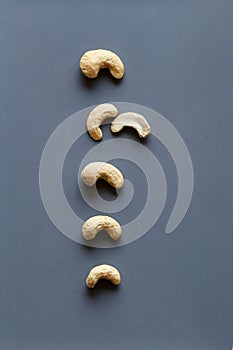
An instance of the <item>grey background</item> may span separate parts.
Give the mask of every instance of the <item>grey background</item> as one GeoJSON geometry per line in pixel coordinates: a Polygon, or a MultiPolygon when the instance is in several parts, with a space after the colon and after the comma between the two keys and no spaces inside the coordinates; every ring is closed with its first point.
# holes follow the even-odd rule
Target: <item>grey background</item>
{"type": "MultiPolygon", "coordinates": [[[[232,59],[233,49],[232,22],[233,2],[228,0],[172,1],[70,1],[15,1],[0,1],[1,127],[1,188],[0,299],[0,350],[26,350],[123,349],[198,350],[231,349],[233,341],[233,287],[232,268],[233,264],[232,175],[232,130],[232,59]],[[41,203],[38,182],[38,172],[41,153],[50,134],[66,117],[85,107],[107,101],[128,101],[151,107],[167,117],[180,132],[190,152],[194,166],[195,184],[193,198],[187,215],[173,234],[165,235],[164,230],[175,196],[176,175],[170,160],[162,157],[163,149],[157,151],[164,160],[164,169],[168,177],[169,195],[165,210],[155,227],[135,243],[115,249],[92,249],[76,244],[58,232],[49,220],[41,203]],[[100,47],[111,49],[120,54],[125,63],[126,74],[122,82],[116,82],[104,71],[97,80],[91,81],[81,76],[78,66],[79,57],[86,50],[100,47]],[[122,285],[117,289],[104,282],[91,292],[86,289],[84,281],[90,267],[103,262],[116,265],[122,273],[122,285]]],[[[74,173],[69,158],[64,180],[70,182],[74,173]]],[[[69,183],[64,186],[69,194],[69,183]]],[[[110,197],[115,195],[105,188],[110,197]]],[[[132,165],[126,171],[134,172],[132,165]]]]}

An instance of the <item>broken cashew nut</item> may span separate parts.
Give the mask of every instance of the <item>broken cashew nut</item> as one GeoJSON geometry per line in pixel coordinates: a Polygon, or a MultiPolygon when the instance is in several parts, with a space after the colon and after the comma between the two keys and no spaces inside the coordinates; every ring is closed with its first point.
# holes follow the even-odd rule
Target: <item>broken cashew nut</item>
{"type": "Polygon", "coordinates": [[[81,57],[80,62],[80,68],[83,74],[89,78],[96,78],[98,74],[100,69],[104,68],[108,68],[113,76],[117,79],[121,79],[123,77],[124,73],[124,65],[120,58],[114,53],[110,51],[102,49],[97,49],[99,50],[94,50],[88,51],[81,57]]]}
{"type": "Polygon", "coordinates": [[[92,139],[97,141],[102,139],[102,132],[99,126],[100,126],[103,121],[108,118],[115,118],[118,112],[117,108],[114,105],[106,103],[104,104],[99,105],[92,110],[89,115],[86,122],[87,129],[89,134],[92,139]]]}
{"type": "Polygon", "coordinates": [[[123,186],[124,182],[124,179],[122,173],[114,166],[108,163],[102,162],[92,162],[94,163],[90,163],[82,170],[81,175],[81,177],[84,182],[87,186],[93,186],[96,182],[98,179],[102,179],[106,180],[109,184],[117,189],[119,189],[123,186]]]}
{"type": "Polygon", "coordinates": [[[109,280],[115,285],[119,285],[121,281],[121,277],[119,272],[115,267],[108,265],[104,264],[102,265],[96,266],[90,270],[89,274],[86,279],[86,284],[88,288],[94,288],[94,287],[98,281],[98,280],[103,279],[109,280]]]}
{"type": "Polygon", "coordinates": [[[136,129],[138,133],[141,138],[146,138],[150,133],[150,126],[145,118],[141,115],[137,113],[131,112],[127,112],[119,115],[115,118],[111,125],[111,128],[112,132],[118,132],[123,129],[124,125],[125,126],[131,127],[136,129]]]}
{"type": "Polygon", "coordinates": [[[122,232],[120,224],[114,219],[108,216],[97,215],[99,216],[94,216],[88,219],[84,224],[82,229],[83,235],[83,236],[86,240],[90,240],[94,238],[100,230],[105,230],[113,240],[118,240],[121,236],[122,232]]]}

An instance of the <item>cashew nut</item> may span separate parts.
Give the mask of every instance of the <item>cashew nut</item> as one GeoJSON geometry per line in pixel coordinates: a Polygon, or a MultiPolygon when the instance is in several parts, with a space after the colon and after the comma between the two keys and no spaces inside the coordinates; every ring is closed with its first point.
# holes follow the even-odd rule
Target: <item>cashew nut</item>
{"type": "Polygon", "coordinates": [[[127,112],[121,114],[116,117],[112,123],[111,128],[112,132],[118,132],[123,129],[124,126],[127,126],[135,128],[141,138],[146,138],[150,133],[150,126],[145,118],[141,115],[137,113],[131,112],[127,112]]]}
{"type": "Polygon", "coordinates": [[[86,122],[87,129],[91,138],[96,141],[102,139],[102,132],[99,126],[100,126],[103,121],[108,118],[115,118],[118,112],[117,108],[114,105],[106,103],[104,104],[99,105],[92,110],[89,115],[86,122]]]}
{"type": "Polygon", "coordinates": [[[88,219],[84,224],[82,229],[83,235],[86,240],[90,240],[94,238],[97,234],[98,232],[102,230],[106,230],[107,232],[113,240],[118,240],[121,236],[122,232],[120,224],[114,219],[108,216],[107,216],[97,215],[99,216],[94,216],[88,219]]]}
{"type": "Polygon", "coordinates": [[[113,76],[117,79],[121,79],[123,77],[124,73],[124,66],[120,58],[114,53],[110,51],[102,49],[97,49],[99,50],[94,50],[88,51],[81,57],[80,62],[80,68],[83,74],[89,78],[96,78],[100,69],[104,68],[108,68],[113,76]]]}
{"type": "Polygon", "coordinates": [[[96,266],[90,270],[89,274],[86,279],[86,284],[88,288],[94,288],[99,279],[104,279],[109,280],[115,285],[119,285],[121,281],[121,277],[119,272],[115,267],[108,265],[104,264],[102,265],[96,266]]]}
{"type": "Polygon", "coordinates": [[[102,179],[106,180],[109,184],[117,189],[119,189],[123,186],[124,182],[124,179],[121,172],[114,166],[108,163],[102,162],[92,162],[94,163],[90,163],[82,170],[81,175],[81,177],[85,184],[89,186],[93,186],[96,182],[98,179],[102,179]]]}

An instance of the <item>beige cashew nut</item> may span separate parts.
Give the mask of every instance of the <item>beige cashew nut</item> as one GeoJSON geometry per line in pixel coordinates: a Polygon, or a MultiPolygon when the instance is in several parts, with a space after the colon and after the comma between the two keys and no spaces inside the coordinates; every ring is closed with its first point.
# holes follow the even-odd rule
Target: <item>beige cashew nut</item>
{"type": "Polygon", "coordinates": [[[112,132],[118,132],[123,129],[124,126],[127,126],[135,128],[141,138],[146,138],[150,133],[150,126],[145,118],[141,115],[137,113],[131,112],[127,112],[119,115],[115,118],[111,125],[111,128],[112,132]]]}
{"type": "Polygon", "coordinates": [[[120,58],[114,53],[112,51],[101,49],[97,49],[99,50],[91,50],[84,53],[80,60],[80,68],[83,74],[89,78],[96,78],[98,74],[100,69],[104,68],[108,68],[113,76],[117,79],[121,79],[123,77],[124,73],[124,65],[120,58]]]}
{"type": "Polygon", "coordinates": [[[98,280],[103,279],[109,280],[115,285],[119,285],[121,281],[121,277],[119,271],[114,267],[109,265],[104,264],[97,266],[96,266],[90,270],[89,274],[86,279],[86,284],[88,288],[94,288],[94,287],[98,281],[98,280]]]}
{"type": "Polygon", "coordinates": [[[108,163],[102,162],[92,162],[94,163],[90,163],[82,170],[81,175],[81,177],[84,182],[87,186],[93,186],[96,182],[98,179],[102,179],[106,180],[109,184],[117,189],[119,189],[123,186],[124,182],[124,179],[122,173],[114,166],[108,163]]]}
{"type": "Polygon", "coordinates": [[[121,237],[122,231],[120,224],[114,219],[108,216],[98,215],[90,218],[85,222],[82,229],[83,235],[83,236],[86,240],[90,240],[94,238],[100,230],[105,230],[113,240],[117,240],[121,237]]]}
{"type": "Polygon", "coordinates": [[[114,105],[106,103],[105,104],[101,104],[94,108],[90,113],[87,119],[86,124],[87,129],[89,134],[92,139],[97,141],[102,139],[102,132],[99,126],[100,126],[103,121],[108,118],[115,118],[118,112],[117,108],[114,105]]]}

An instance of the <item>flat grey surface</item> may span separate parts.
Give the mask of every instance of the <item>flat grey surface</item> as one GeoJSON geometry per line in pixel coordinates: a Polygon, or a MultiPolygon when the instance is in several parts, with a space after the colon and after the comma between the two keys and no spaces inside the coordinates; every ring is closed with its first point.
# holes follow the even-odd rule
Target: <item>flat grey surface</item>
{"type": "MultiPolygon", "coordinates": [[[[130,1],[25,1],[0,1],[0,85],[1,127],[0,146],[1,158],[0,309],[0,349],[9,350],[139,349],[180,350],[231,350],[233,341],[233,248],[232,139],[233,124],[232,115],[232,62],[233,50],[232,21],[233,1],[130,1]],[[41,202],[38,181],[39,162],[45,144],[52,131],[67,117],[80,109],[106,101],[126,101],[141,104],[156,110],[166,117],[180,132],[191,154],[195,179],[193,198],[187,214],[180,226],[170,235],[165,235],[164,229],[175,198],[177,181],[174,166],[162,146],[157,145],[157,156],[163,165],[168,180],[168,196],[165,209],[155,227],[140,239],[129,245],[114,249],[95,249],[82,246],[64,237],[50,222],[41,202]],[[86,80],[79,71],[78,60],[85,50],[100,47],[110,49],[120,54],[125,63],[126,75],[120,83],[114,81],[105,71],[94,81],[86,80]],[[84,281],[90,267],[103,261],[117,266],[122,274],[122,285],[117,289],[103,282],[93,291],[87,291],[84,281]]],[[[72,206],[77,206],[73,189],[75,169],[73,165],[75,145],[66,161],[64,172],[64,188],[72,206]]],[[[143,185],[146,181],[143,175],[132,163],[119,160],[133,182],[143,185]]],[[[137,214],[144,197],[142,186],[131,207],[122,214],[122,221],[137,214]]],[[[115,195],[101,185],[99,192],[113,200],[115,195]]],[[[82,142],[84,149],[90,144],[87,136],[82,142]]],[[[136,139],[134,134],[122,136],[136,139]]]]}

